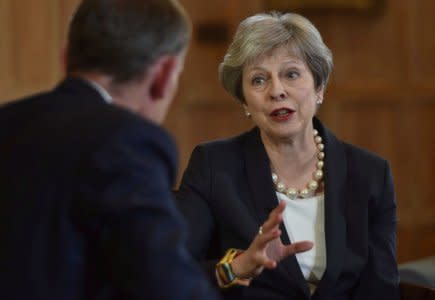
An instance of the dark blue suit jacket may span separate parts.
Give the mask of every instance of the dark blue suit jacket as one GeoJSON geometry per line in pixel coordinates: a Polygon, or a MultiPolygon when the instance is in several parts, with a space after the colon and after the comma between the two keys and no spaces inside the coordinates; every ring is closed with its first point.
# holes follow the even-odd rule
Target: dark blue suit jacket
{"type": "Polygon", "coordinates": [[[176,150],[172,141],[164,130],[125,110],[109,104],[87,83],[79,79],[68,78],[52,91],[10,104],[0,109],[0,299],[70,300],[77,299],[214,299],[214,295],[185,247],[185,226],[170,194],[176,171],[176,150]]]}
{"type": "MultiPolygon", "coordinates": [[[[315,118],[313,124],[325,141],[325,224],[327,268],[312,299],[338,299],[373,300],[398,299],[398,276],[395,253],[396,206],[390,169],[386,161],[366,151],[340,141],[315,118]]],[[[190,224],[189,247],[195,258],[202,262],[214,282],[214,265],[228,248],[246,249],[257,233],[259,226],[266,220],[269,213],[278,203],[272,180],[269,161],[257,128],[233,138],[200,145],[194,150],[177,195],[177,203],[190,224]]],[[[275,270],[266,270],[258,277],[253,280],[250,287],[231,288],[222,292],[226,299],[263,299],[267,300],[310,299],[309,291],[296,259],[293,255],[282,261],[275,270]]],[[[281,225],[283,243],[290,243],[286,230],[281,225]]]]}

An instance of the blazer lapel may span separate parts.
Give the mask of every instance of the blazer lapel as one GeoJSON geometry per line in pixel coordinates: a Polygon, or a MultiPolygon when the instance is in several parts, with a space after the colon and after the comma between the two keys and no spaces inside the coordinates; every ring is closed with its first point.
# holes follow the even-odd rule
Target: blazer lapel
{"type": "Polygon", "coordinates": [[[324,140],[325,151],[325,233],[327,265],[325,272],[318,285],[314,296],[314,300],[316,294],[322,294],[322,290],[327,290],[337,278],[340,272],[342,265],[345,246],[346,229],[345,210],[346,197],[345,192],[345,183],[347,171],[346,154],[343,145],[335,136],[322,126],[323,125],[315,118],[314,123],[324,140]]]}
{"type": "Polygon", "coordinates": [[[258,128],[254,128],[247,136],[244,146],[245,162],[248,180],[252,194],[252,201],[256,210],[258,218],[258,227],[267,219],[268,215],[273,208],[277,206],[278,202],[275,195],[270,171],[269,160],[261,140],[258,128]]]}
{"type": "MultiPolygon", "coordinates": [[[[275,191],[271,176],[270,162],[260,137],[259,129],[255,128],[248,133],[244,146],[245,162],[248,180],[252,194],[252,201],[256,210],[258,219],[258,227],[267,220],[269,214],[278,204],[278,200],[275,191]]],[[[302,289],[303,292],[308,299],[309,295],[309,290],[298,263],[294,255],[285,259],[279,263],[276,271],[281,272],[302,289]]],[[[291,244],[287,232],[283,223],[279,226],[282,232],[281,239],[284,244],[291,244]]]]}

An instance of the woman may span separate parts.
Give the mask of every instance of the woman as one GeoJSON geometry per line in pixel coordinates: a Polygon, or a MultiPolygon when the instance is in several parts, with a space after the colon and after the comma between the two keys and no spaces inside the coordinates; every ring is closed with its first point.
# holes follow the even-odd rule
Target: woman
{"type": "Polygon", "coordinates": [[[300,15],[271,13],[254,15],[241,23],[219,70],[220,80],[225,89],[241,103],[247,115],[256,126],[250,131],[229,139],[206,143],[195,148],[183,177],[176,201],[191,227],[190,250],[222,292],[225,299],[328,299],[398,299],[398,276],[395,254],[396,207],[392,179],[388,163],[378,156],[338,140],[314,115],[323,101],[325,90],[332,67],[332,56],[314,25],[300,15]]]}

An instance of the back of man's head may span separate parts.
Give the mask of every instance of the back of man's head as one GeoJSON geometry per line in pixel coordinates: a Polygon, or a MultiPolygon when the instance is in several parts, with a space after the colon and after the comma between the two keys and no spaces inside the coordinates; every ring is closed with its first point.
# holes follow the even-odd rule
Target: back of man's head
{"type": "Polygon", "coordinates": [[[71,22],[68,38],[68,44],[66,56],[66,66],[68,74],[75,72],[97,72],[111,76],[115,82],[122,83],[141,78],[158,57],[166,55],[176,55],[186,48],[190,35],[191,27],[188,17],[176,0],[83,0],[76,12],[71,22]]]}

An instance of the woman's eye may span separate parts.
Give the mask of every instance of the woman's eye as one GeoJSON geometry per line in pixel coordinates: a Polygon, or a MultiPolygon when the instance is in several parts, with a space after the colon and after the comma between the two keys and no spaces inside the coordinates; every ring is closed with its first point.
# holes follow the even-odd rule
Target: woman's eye
{"type": "Polygon", "coordinates": [[[257,85],[262,85],[265,81],[266,80],[262,77],[254,77],[252,80],[252,84],[256,86],[257,85]]]}
{"type": "Polygon", "coordinates": [[[287,73],[287,77],[291,79],[295,79],[299,77],[299,73],[295,71],[291,71],[287,73]]]}

